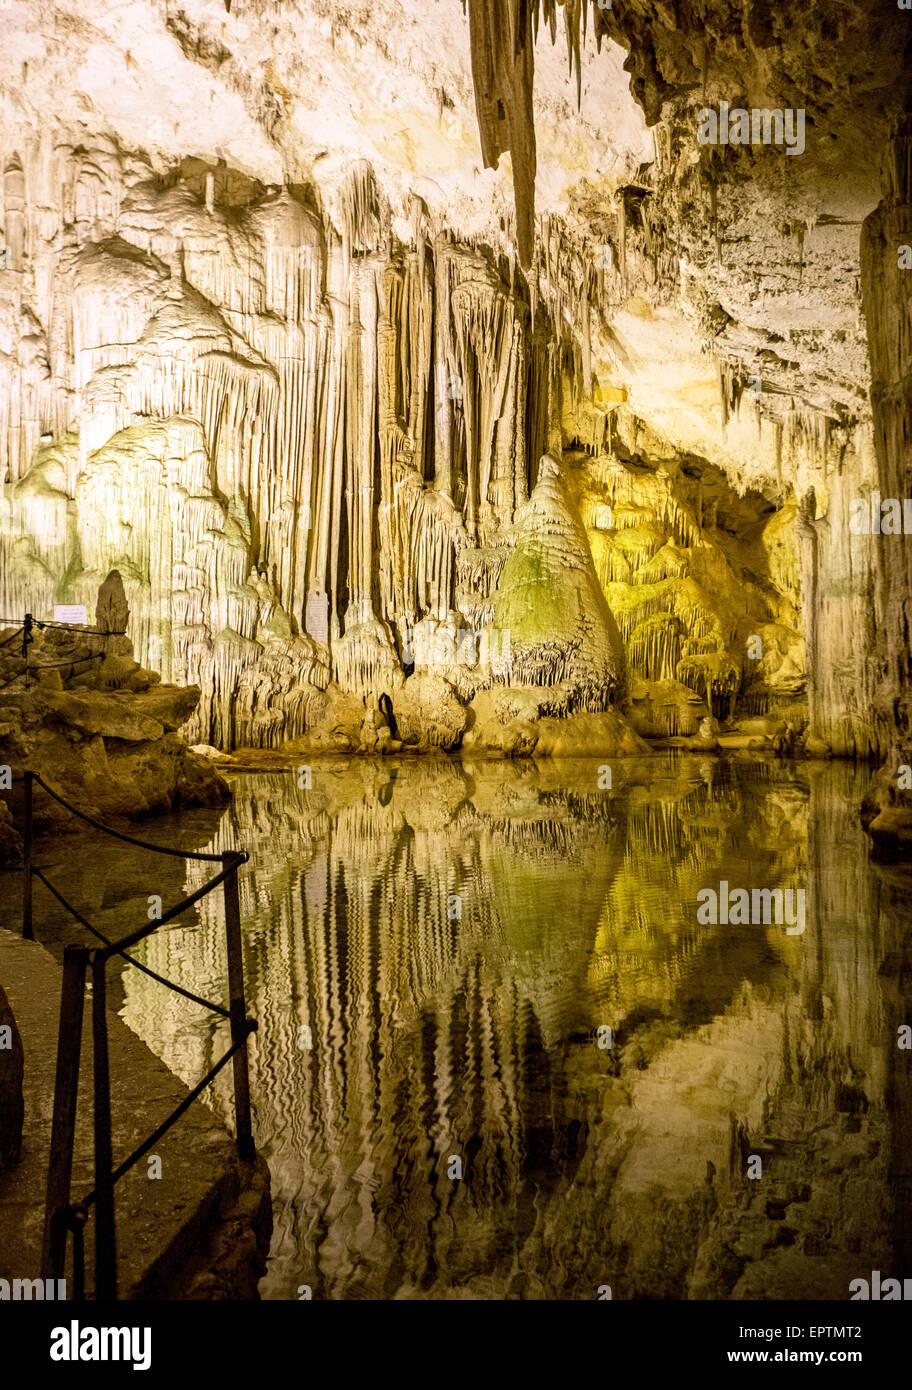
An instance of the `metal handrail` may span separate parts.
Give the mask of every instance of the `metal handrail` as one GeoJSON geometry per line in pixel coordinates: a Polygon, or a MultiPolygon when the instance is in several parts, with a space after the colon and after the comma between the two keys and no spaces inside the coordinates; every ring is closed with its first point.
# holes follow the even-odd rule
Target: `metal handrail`
{"type": "MultiPolygon", "coordinates": [[[[117,954],[151,978],[163,984],[192,1001],[226,1018],[229,1018],[229,1011],[221,1006],[203,998],[158,974],[140,961],[128,955],[96,928],[63,897],[41,870],[33,866],[32,873],[39,878],[61,905],[87,930],[109,948],[109,954],[117,954]]],[[[169,910],[169,918],[177,915],[192,903],[189,899],[183,899],[176,909],[169,910]]],[[[205,887],[204,892],[218,885],[219,879],[214,879],[205,887]]],[[[159,926],[162,919],[153,921],[153,930],[159,926]]]]}
{"type": "Polygon", "coordinates": [[[32,916],[32,882],[36,876],[75,919],[102,942],[102,947],[66,946],[64,955],[51,1142],[46,1193],[42,1278],[63,1278],[68,1233],[73,1235],[74,1294],[77,1300],[84,1298],[84,1227],[90,1208],[95,1208],[95,1300],[117,1298],[116,1223],[114,1205],[114,1185],[174,1125],[229,1061],[233,1062],[237,1151],[242,1161],[251,1162],[257,1157],[253,1139],[246,1041],[259,1025],[246,1014],[237,872],[250,856],[238,850],[209,855],[154,845],[126,835],[81,812],[53,790],[34,771],[25,770],[25,828],[23,838],[23,937],[34,939],[32,916]],[[115,1168],[113,1159],[106,995],[106,966],[116,954],[167,987],[229,1020],[231,1047],[158,1128],[115,1168]],[[33,861],[33,790],[35,782],[64,807],[107,834],[153,852],[221,863],[221,871],[162,915],[112,943],[64,898],[33,861]],[[154,972],[125,952],[220,886],[224,894],[229,997],[229,1009],[208,1001],[154,972]],[[86,975],[92,969],[93,1103],[95,1185],[82,1201],[72,1202],[70,1193],[80,1066],[86,975]]]}

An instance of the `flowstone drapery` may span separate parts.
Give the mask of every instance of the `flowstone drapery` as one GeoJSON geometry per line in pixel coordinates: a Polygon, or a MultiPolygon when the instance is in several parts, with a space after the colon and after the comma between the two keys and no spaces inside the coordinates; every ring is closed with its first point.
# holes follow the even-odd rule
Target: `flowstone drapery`
{"type": "MultiPolygon", "coordinates": [[[[630,555],[630,530],[606,556],[597,529],[584,530],[560,459],[581,428],[594,455],[610,458],[616,431],[592,369],[592,336],[621,280],[622,266],[594,274],[565,230],[544,218],[532,269],[525,275],[509,256],[436,227],[419,197],[411,198],[407,223],[394,218],[367,162],[352,165],[332,214],[319,210],[313,188],[259,188],[185,168],[162,180],[139,157],[70,148],[28,164],[29,185],[41,192],[15,220],[18,175],[5,184],[7,226],[18,226],[5,309],[11,342],[18,311],[36,330],[16,339],[0,402],[0,456],[7,478],[0,506],[0,606],[14,614],[87,599],[112,564],[123,573],[133,613],[131,634],[141,660],[168,681],[199,686],[203,695],[184,734],[199,743],[274,747],[314,731],[331,747],[359,746],[364,700],[374,710],[395,704],[422,746],[451,746],[466,722],[443,711],[496,685],[561,689],[539,701],[536,717],[607,710],[627,699],[626,664],[651,681],[677,675],[715,708],[720,690],[731,708],[742,681],[694,599],[687,642],[666,653],[669,622],[678,630],[696,580],[683,585],[670,608],[643,590],[632,603],[616,584],[618,555],[630,555]],[[439,712],[431,717],[427,677],[433,675],[439,712]],[[618,605],[627,655],[609,609],[618,605]],[[424,683],[402,692],[411,672],[424,683]]],[[[656,570],[662,556],[651,556],[636,585],[686,577],[656,570]]],[[[698,549],[701,516],[669,536],[698,549]]],[[[737,618],[722,624],[732,641],[737,618]]]]}
{"type": "MultiPolygon", "coordinates": [[[[22,337],[0,388],[0,464],[6,476],[0,519],[0,605],[14,613],[85,599],[111,564],[118,564],[130,593],[137,650],[167,680],[200,684],[205,694],[189,733],[205,742],[269,744],[305,731],[330,680],[351,694],[391,690],[403,680],[401,657],[411,629],[423,619],[467,625],[455,607],[458,576],[480,573],[471,556],[498,546],[524,499],[560,394],[555,355],[539,349],[552,330],[548,307],[538,304],[534,329],[526,288],[492,252],[431,234],[420,201],[414,200],[410,242],[397,241],[369,166],[354,165],[342,194],[339,228],[297,189],[271,189],[236,207],[178,177],[164,187],[140,161],[70,150],[30,167],[29,178],[57,214],[12,217],[21,171],[6,180],[6,222],[19,225],[5,308],[12,337],[15,313],[33,315],[35,335],[22,337]]],[[[491,619],[491,588],[486,587],[471,621],[491,619]]]]}

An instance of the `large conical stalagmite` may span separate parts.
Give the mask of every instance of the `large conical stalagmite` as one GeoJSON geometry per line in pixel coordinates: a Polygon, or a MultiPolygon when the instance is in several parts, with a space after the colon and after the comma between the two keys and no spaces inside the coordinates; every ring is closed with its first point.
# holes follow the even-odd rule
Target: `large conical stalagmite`
{"type": "Polygon", "coordinates": [[[509,636],[511,682],[521,685],[568,685],[574,706],[594,711],[607,709],[625,700],[625,663],[622,639],[599,584],[583,524],[562,480],[558,462],[546,454],[541,461],[539,481],[516,521],[515,551],[506,564],[498,586],[494,617],[494,628],[509,636]]]}

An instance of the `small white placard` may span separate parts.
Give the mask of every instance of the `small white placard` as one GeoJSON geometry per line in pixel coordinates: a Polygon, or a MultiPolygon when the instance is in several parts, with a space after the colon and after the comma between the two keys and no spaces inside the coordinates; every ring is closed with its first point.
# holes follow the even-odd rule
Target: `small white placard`
{"type": "Polygon", "coordinates": [[[60,623],[87,626],[87,610],[85,605],[54,605],[54,621],[60,623]]]}

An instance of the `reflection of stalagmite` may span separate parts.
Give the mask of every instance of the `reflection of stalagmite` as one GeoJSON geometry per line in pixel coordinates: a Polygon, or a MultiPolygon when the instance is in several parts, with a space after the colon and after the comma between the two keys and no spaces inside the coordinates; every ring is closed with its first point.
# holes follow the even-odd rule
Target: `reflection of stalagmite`
{"type": "MultiPolygon", "coordinates": [[[[241,886],[250,1010],[259,1018],[254,1073],[258,1125],[273,1174],[277,1230],[266,1293],[289,1299],[305,1281],[322,1297],[447,1296],[591,1297],[598,1283],[613,1282],[615,1297],[845,1297],[848,1279],[864,1268],[890,1269],[888,1171],[909,1145],[885,1108],[903,992],[896,969],[902,921],[891,898],[870,877],[863,834],[850,815],[857,774],[832,764],[817,766],[808,797],[800,779],[773,770],[686,760],[647,781],[632,767],[609,795],[593,791],[591,775],[478,764],[470,783],[460,767],[352,768],[308,792],[263,776],[241,781],[213,848],[242,842],[253,854],[241,886]],[[699,887],[763,865],[778,881],[807,883],[809,927],[799,939],[770,926],[699,927],[694,910],[699,887]],[[857,920],[844,916],[847,886],[861,883],[882,939],[859,949],[857,920]],[[763,1155],[764,1181],[747,1180],[746,1153],[763,1155]],[[596,1030],[612,1027],[612,1049],[596,1046],[596,1030]],[[464,1164],[459,1181],[446,1172],[454,1155],[464,1164]],[[834,879],[831,844],[845,850],[834,879]]],[[[179,1072],[194,1080],[224,1047],[193,1005],[163,995],[153,981],[127,974],[125,1017],[179,1072]]],[[[216,993],[225,968],[221,911],[206,899],[199,926],[152,936],[146,948],[149,964],[197,991],[216,993]]],[[[215,1103],[230,1115],[230,1079],[218,1079],[215,1103]]],[[[194,864],[188,887],[206,875],[194,864]]]]}

